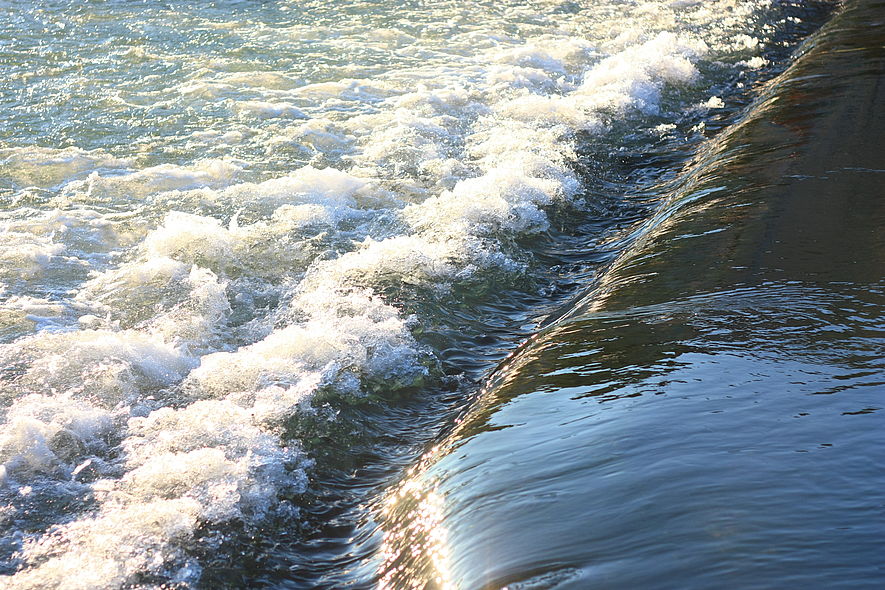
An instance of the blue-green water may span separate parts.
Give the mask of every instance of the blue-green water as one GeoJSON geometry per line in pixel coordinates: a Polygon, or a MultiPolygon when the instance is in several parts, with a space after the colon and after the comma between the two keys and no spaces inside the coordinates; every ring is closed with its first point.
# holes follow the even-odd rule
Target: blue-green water
{"type": "MultiPolygon", "coordinates": [[[[832,5],[723,0],[714,2],[265,3],[83,2],[0,3],[0,279],[0,523],[0,567],[10,588],[410,587],[497,584],[498,561],[469,566],[481,577],[427,575],[450,558],[433,548],[448,528],[446,495],[435,495],[418,521],[385,517],[387,490],[474,399],[480,380],[561,304],[610,275],[597,272],[650,232],[644,221],[661,211],[691,156],[743,117],[763,81],[785,68],[797,43],[825,19],[832,5]]],[[[535,567],[516,534],[502,530],[494,539],[523,568],[535,567]]],[[[520,515],[521,501],[481,491],[497,510],[520,515]]],[[[596,545],[551,521],[551,526],[583,551],[596,545]]],[[[538,457],[530,462],[567,470],[572,461],[538,457]]],[[[478,535],[457,550],[480,556],[478,535]]],[[[542,565],[543,575],[579,568],[542,565]]],[[[807,296],[787,290],[782,300],[807,296]]]]}

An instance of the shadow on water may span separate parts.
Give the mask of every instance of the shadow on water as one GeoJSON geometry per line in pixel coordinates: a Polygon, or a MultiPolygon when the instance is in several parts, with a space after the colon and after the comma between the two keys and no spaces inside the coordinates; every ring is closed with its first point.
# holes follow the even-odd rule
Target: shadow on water
{"type": "Polygon", "coordinates": [[[852,2],[810,42],[792,68],[772,83],[742,122],[729,129],[686,170],[671,198],[586,294],[504,363],[448,438],[425,455],[377,512],[385,536],[379,562],[382,585],[399,588],[613,588],[810,587],[871,588],[885,584],[885,279],[885,48],[885,1],[863,0],[852,2]]]}

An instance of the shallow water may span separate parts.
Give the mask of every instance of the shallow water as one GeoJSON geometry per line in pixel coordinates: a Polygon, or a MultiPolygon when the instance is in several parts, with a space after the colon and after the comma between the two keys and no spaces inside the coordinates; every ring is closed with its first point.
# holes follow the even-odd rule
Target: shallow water
{"type": "Polygon", "coordinates": [[[383,566],[398,559],[376,507],[385,491],[471,400],[479,381],[547,316],[598,278],[595,273],[649,232],[643,222],[665,205],[666,190],[683,182],[677,172],[699,148],[741,118],[764,81],[785,68],[792,48],[830,14],[830,3],[719,2],[548,2],[472,3],[312,2],[176,4],[161,2],[44,2],[27,7],[0,1],[0,47],[5,83],[0,89],[0,450],[0,568],[11,588],[224,587],[415,586],[424,580],[416,571],[383,566]]]}

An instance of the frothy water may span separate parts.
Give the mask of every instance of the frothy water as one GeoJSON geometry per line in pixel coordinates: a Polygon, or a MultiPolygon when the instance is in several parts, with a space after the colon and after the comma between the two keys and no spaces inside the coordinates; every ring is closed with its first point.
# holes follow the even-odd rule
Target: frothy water
{"type": "Polygon", "coordinates": [[[433,387],[442,376],[439,348],[425,334],[470,298],[479,302],[501,286],[532,291],[532,278],[545,273],[531,246],[551,239],[551,214],[557,210],[592,211],[592,197],[576,168],[577,152],[587,142],[604,141],[616,148],[628,135],[664,141],[697,141],[707,120],[762,67],[779,34],[798,19],[766,1],[671,2],[301,3],[221,3],[179,8],[164,3],[45,3],[26,9],[0,2],[5,85],[0,90],[0,370],[0,462],[5,583],[10,588],[107,588],[199,583],[203,566],[191,549],[195,542],[221,544],[227,523],[250,528],[272,517],[296,522],[313,460],[285,425],[296,416],[320,413],[314,400],[383,399],[433,387]]]}

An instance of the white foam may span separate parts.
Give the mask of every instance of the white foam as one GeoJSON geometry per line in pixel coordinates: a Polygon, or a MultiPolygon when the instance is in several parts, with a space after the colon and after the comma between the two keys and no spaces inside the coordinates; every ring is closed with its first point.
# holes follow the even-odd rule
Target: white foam
{"type": "Polygon", "coordinates": [[[692,62],[709,51],[707,45],[701,41],[669,33],[663,33],[642,44],[630,47],[621,52],[602,61],[586,75],[578,91],[583,106],[624,112],[628,109],[635,109],[647,114],[657,114],[659,110],[660,94],[664,84],[689,84],[697,78],[697,71],[692,62]]]}
{"type": "Polygon", "coordinates": [[[158,257],[169,257],[190,264],[202,262],[202,266],[218,266],[233,256],[233,238],[217,219],[179,212],[171,212],[166,217],[162,226],[148,235],[145,241],[145,249],[149,258],[158,257]]]}
{"type": "MultiPolygon", "coordinates": [[[[271,388],[296,388],[296,404],[320,384],[332,386],[345,393],[360,394],[360,381],[378,383],[387,382],[392,390],[406,386],[412,386],[427,376],[427,370],[421,361],[421,350],[409,333],[407,320],[400,317],[396,309],[384,303],[369,291],[352,290],[347,292],[331,291],[321,286],[301,293],[292,312],[307,315],[304,320],[272,333],[262,340],[233,352],[221,352],[203,357],[200,366],[191,373],[186,387],[196,388],[202,395],[220,397],[233,392],[241,397],[252,392],[262,392],[271,388]]],[[[279,389],[272,389],[269,393],[274,396],[280,393],[279,389]]]]}
{"type": "Polygon", "coordinates": [[[192,539],[200,514],[200,507],[196,500],[186,498],[135,503],[57,527],[40,538],[29,540],[21,553],[23,558],[39,565],[20,572],[9,580],[9,588],[17,590],[41,590],[47,588],[69,588],[73,590],[84,590],[119,587],[131,581],[139,574],[166,574],[172,583],[194,582],[199,578],[200,566],[184,552],[183,546],[192,539]],[[177,564],[170,572],[168,564],[177,564]]]}
{"type": "MultiPolygon", "coordinates": [[[[145,382],[134,388],[130,380],[139,378],[159,385],[182,378],[190,366],[181,357],[132,333],[111,334],[87,331],[74,334],[32,337],[33,346],[53,349],[57,356],[35,360],[23,375],[27,383],[39,379],[60,393],[53,396],[31,395],[19,398],[8,413],[6,423],[0,431],[0,457],[6,486],[13,480],[20,486],[39,473],[61,479],[76,477],[87,463],[81,460],[92,455],[99,465],[107,449],[107,437],[125,432],[123,478],[99,480],[91,486],[100,506],[95,515],[55,527],[45,535],[26,541],[21,557],[37,565],[12,578],[12,588],[119,586],[142,574],[162,572],[183,582],[194,581],[201,570],[182,550],[201,523],[238,519],[259,520],[272,511],[295,510],[278,500],[281,493],[302,492],[306,481],[298,463],[303,461],[297,447],[281,445],[277,436],[259,427],[251,409],[225,400],[197,402],[181,409],[161,408],[142,418],[144,404],[154,403],[135,394],[120,399],[96,394],[95,373],[114,363],[125,363],[127,370],[102,375],[102,383],[115,378],[117,389],[127,389],[132,393],[150,391],[145,382]],[[88,370],[85,386],[72,382],[67,372],[88,370]],[[108,536],[116,539],[113,548],[105,543],[108,536]],[[88,568],[86,576],[76,572],[88,568]],[[137,416],[124,421],[128,413],[137,416]]],[[[95,475],[110,475],[107,469],[95,475]]]]}
{"type": "Polygon", "coordinates": [[[65,246],[54,241],[51,236],[42,236],[31,233],[8,231],[0,231],[0,280],[12,281],[17,278],[30,279],[42,274],[52,261],[62,255],[65,251],[65,246]]]}
{"type": "Polygon", "coordinates": [[[101,202],[120,199],[140,199],[146,196],[166,191],[195,189],[203,187],[220,188],[232,184],[243,169],[241,164],[233,161],[220,159],[207,159],[183,166],[171,164],[161,164],[125,174],[105,175],[93,172],[86,179],[69,183],[62,192],[63,200],[58,200],[58,205],[66,205],[72,202],[101,202]]]}
{"type": "Polygon", "coordinates": [[[63,480],[71,476],[73,470],[85,456],[105,453],[108,449],[106,437],[114,432],[116,416],[113,412],[96,407],[85,401],[67,396],[52,396],[36,394],[29,394],[17,400],[7,412],[6,422],[0,431],[0,460],[7,478],[30,481],[36,473],[57,477],[63,480]]]}
{"type": "Polygon", "coordinates": [[[257,117],[261,119],[278,118],[284,118],[305,119],[309,117],[300,109],[296,105],[284,102],[250,101],[236,102],[236,109],[241,115],[257,117]]]}
{"type": "Polygon", "coordinates": [[[20,185],[35,185],[41,187],[50,187],[74,178],[87,172],[105,168],[114,169],[127,168],[131,166],[131,160],[117,158],[100,150],[89,151],[74,147],[60,149],[32,146],[8,148],[0,149],[0,178],[10,178],[20,185]]]}
{"type": "Polygon", "coordinates": [[[5,286],[14,295],[25,293],[35,285],[50,280],[58,291],[61,286],[74,286],[85,279],[90,265],[103,263],[113,248],[130,243],[132,239],[130,232],[111,221],[107,216],[88,209],[74,209],[67,211],[51,209],[45,211],[29,210],[27,215],[19,217],[0,214],[0,287],[5,286]]]}
{"type": "Polygon", "coordinates": [[[92,325],[133,328],[150,333],[161,341],[170,343],[189,354],[195,354],[214,344],[230,310],[225,283],[210,270],[162,256],[156,256],[142,262],[133,262],[99,275],[88,282],[77,296],[78,300],[106,318],[103,322],[97,318],[89,321],[92,325]]]}
{"type": "Polygon", "coordinates": [[[742,65],[749,69],[759,69],[769,64],[769,61],[759,56],[755,56],[747,60],[743,60],[738,62],[739,65],[742,65]]]}
{"type": "Polygon", "coordinates": [[[290,174],[258,183],[239,183],[221,190],[203,189],[162,193],[150,199],[156,204],[164,207],[208,204],[223,207],[227,210],[247,209],[263,216],[269,216],[281,206],[316,205],[322,207],[333,218],[347,217],[353,209],[387,206],[396,201],[388,192],[382,191],[372,179],[363,178],[331,168],[319,169],[307,165],[290,174]]]}
{"type": "Polygon", "coordinates": [[[20,336],[42,330],[65,330],[76,321],[78,314],[86,310],[70,300],[51,300],[47,298],[39,298],[26,295],[11,295],[0,303],[0,334],[7,337],[13,334],[20,336]]]}
{"type": "Polygon", "coordinates": [[[160,573],[179,582],[196,582],[201,568],[183,551],[201,523],[240,519],[259,520],[272,511],[292,517],[295,510],[279,500],[279,494],[303,492],[306,481],[302,471],[293,468],[301,459],[297,449],[280,445],[277,438],[255,426],[249,411],[225,401],[198,402],[180,410],[165,408],[154,412],[147,417],[129,419],[129,435],[124,446],[127,456],[125,477],[115,480],[100,480],[92,486],[100,506],[95,515],[58,526],[44,536],[27,541],[22,552],[23,558],[39,564],[12,578],[12,588],[68,587],[73,588],[115,587],[131,582],[135,576],[160,573]]]}
{"type": "Polygon", "coordinates": [[[262,88],[276,90],[290,90],[304,85],[304,81],[286,74],[285,72],[257,71],[252,71],[248,72],[238,72],[226,74],[221,76],[221,80],[238,88],[246,87],[249,88],[262,88]]]}

